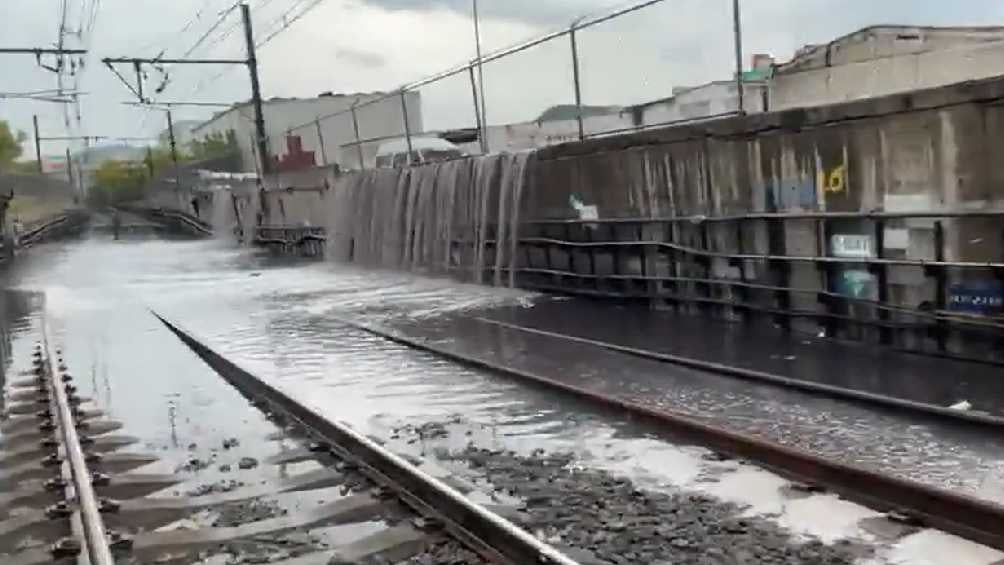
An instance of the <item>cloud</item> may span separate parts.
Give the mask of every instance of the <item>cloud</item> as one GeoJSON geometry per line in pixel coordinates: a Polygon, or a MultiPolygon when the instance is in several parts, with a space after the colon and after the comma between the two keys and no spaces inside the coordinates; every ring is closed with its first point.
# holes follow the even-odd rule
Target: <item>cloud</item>
{"type": "MultiPolygon", "coordinates": [[[[343,92],[387,90],[474,58],[470,0],[327,0],[259,51],[264,95],[310,97],[326,90],[343,92]]],[[[584,99],[587,104],[629,104],[668,96],[672,87],[731,77],[733,70],[731,0],[670,0],[578,34],[584,99]]],[[[119,104],[133,96],[99,61],[102,56],[153,55],[166,46],[169,54],[181,54],[233,0],[133,0],[103,3],[90,64],[82,78],[81,89],[90,93],[82,103],[88,135],[154,135],[163,128],[164,115],[119,104]],[[200,8],[209,6],[186,34],[178,33],[200,8]]],[[[744,58],[761,51],[784,59],[803,44],[824,42],[869,24],[892,23],[939,25],[977,25],[1004,20],[1004,2],[957,0],[950,3],[905,0],[743,0],[744,58]]],[[[568,38],[562,38],[485,67],[489,121],[503,123],[533,118],[550,105],[574,101],[568,38]]],[[[564,26],[577,16],[624,5],[627,0],[479,0],[485,51],[491,51],[564,26]]],[[[205,81],[225,68],[179,65],[170,69],[172,81],[163,100],[231,101],[248,99],[247,70],[234,66],[216,81],[205,81]],[[196,95],[190,95],[200,80],[206,84],[196,95]]],[[[457,127],[473,125],[472,98],[469,77],[464,74],[421,89],[427,127],[457,127]]],[[[0,0],[0,21],[6,23],[4,45],[52,44],[59,24],[55,10],[38,10],[38,0],[0,0]]],[[[0,118],[11,119],[16,128],[30,132],[33,114],[38,114],[44,135],[63,135],[62,109],[52,104],[6,101],[0,104],[0,118]]],[[[55,87],[54,75],[38,68],[32,58],[4,58],[0,91],[55,87]]],[[[278,27],[294,0],[253,3],[256,35],[263,37],[278,27]]],[[[229,58],[244,56],[240,32],[194,55],[229,58]]],[[[178,108],[174,119],[203,119],[211,112],[203,108],[178,108]]],[[[54,141],[45,152],[60,153],[63,148],[54,141]]]]}
{"type": "Polygon", "coordinates": [[[378,52],[358,49],[346,48],[338,48],[335,53],[336,59],[343,61],[349,64],[363,67],[376,68],[384,67],[386,64],[386,58],[378,52]]]}
{"type": "MultiPolygon", "coordinates": [[[[550,0],[546,1],[534,0],[478,0],[479,15],[484,18],[506,20],[550,27],[567,24],[580,15],[623,3],[623,0],[550,0]]],[[[366,4],[390,11],[426,12],[440,10],[445,10],[471,17],[473,12],[473,0],[361,0],[366,4]]]]}

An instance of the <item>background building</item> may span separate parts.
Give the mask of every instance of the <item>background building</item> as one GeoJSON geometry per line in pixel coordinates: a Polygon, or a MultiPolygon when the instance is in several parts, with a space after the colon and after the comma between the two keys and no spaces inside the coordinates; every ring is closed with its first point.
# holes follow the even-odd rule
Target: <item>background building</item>
{"type": "Polygon", "coordinates": [[[797,52],[791,61],[775,67],[770,83],[770,106],[772,110],[829,104],[945,85],[974,79],[987,78],[1004,74],[1004,27],[918,27],[885,25],[868,27],[838,38],[826,44],[807,46],[797,52]]]}
{"type": "MultiPolygon", "coordinates": [[[[180,120],[173,123],[174,135],[176,144],[179,150],[186,150],[191,142],[196,138],[194,132],[196,128],[204,123],[202,120],[180,120]]],[[[165,128],[158,136],[158,141],[163,145],[168,146],[170,139],[170,132],[165,128]]]]}
{"type": "MultiPolygon", "coordinates": [[[[354,94],[323,94],[315,98],[273,98],[264,102],[263,110],[272,161],[278,164],[278,170],[303,168],[308,166],[337,164],[345,169],[359,168],[360,151],[355,144],[357,138],[352,113],[348,111],[355,105],[361,106],[355,112],[358,123],[362,159],[367,167],[372,167],[379,144],[386,139],[405,136],[404,109],[400,97],[375,92],[354,94]],[[310,122],[340,112],[346,113],[320,120],[319,126],[310,122]]],[[[226,135],[230,131],[234,132],[245,171],[255,171],[256,151],[254,147],[254,112],[250,103],[244,102],[218,114],[193,129],[192,133],[195,139],[202,139],[211,134],[226,135]]],[[[406,96],[409,128],[412,133],[422,132],[423,127],[420,93],[410,91],[406,96]]]]}

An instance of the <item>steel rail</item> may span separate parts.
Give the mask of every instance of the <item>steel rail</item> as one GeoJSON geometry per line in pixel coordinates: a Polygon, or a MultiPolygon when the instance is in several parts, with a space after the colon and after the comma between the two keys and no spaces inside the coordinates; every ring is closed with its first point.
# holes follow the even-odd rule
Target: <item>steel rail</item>
{"type": "Polygon", "coordinates": [[[337,319],[339,323],[401,345],[461,364],[570,394],[619,413],[630,419],[656,425],[669,435],[737,458],[746,459],[784,476],[813,485],[822,486],[851,500],[876,510],[904,513],[923,524],[1004,551],[1004,506],[988,501],[826,458],[762,439],[709,425],[682,414],[660,409],[655,409],[624,399],[607,395],[531,372],[517,369],[434,345],[429,340],[412,338],[390,330],[352,321],[337,319]]]}
{"type": "Polygon", "coordinates": [[[509,565],[578,565],[575,561],[499,516],[474,503],[450,487],[412,465],[346,425],[334,421],[296,400],[219,354],[171,321],[154,312],[153,313],[166,327],[224,379],[252,401],[264,401],[325,439],[337,455],[356,464],[376,482],[394,490],[404,502],[424,516],[438,519],[451,534],[470,548],[496,562],[509,565]]]}
{"type": "Polygon", "coordinates": [[[111,550],[92,481],[92,475],[88,468],[83,450],[81,446],[68,396],[68,385],[63,373],[64,369],[60,361],[54,367],[54,359],[59,359],[44,328],[43,330],[44,348],[44,358],[43,367],[56,410],[55,419],[58,425],[65,457],[70,470],[82,528],[82,540],[90,565],[114,565],[115,561],[111,550]]]}
{"type": "Polygon", "coordinates": [[[969,424],[990,429],[1004,430],[1004,418],[985,413],[961,411],[941,406],[893,397],[888,395],[852,389],[750,369],[688,357],[638,348],[567,334],[518,325],[499,320],[478,316],[473,319],[479,322],[533,335],[553,338],[592,346],[640,358],[683,366],[694,369],[746,379],[818,394],[829,397],[891,408],[902,413],[917,413],[960,424],[969,424]]]}

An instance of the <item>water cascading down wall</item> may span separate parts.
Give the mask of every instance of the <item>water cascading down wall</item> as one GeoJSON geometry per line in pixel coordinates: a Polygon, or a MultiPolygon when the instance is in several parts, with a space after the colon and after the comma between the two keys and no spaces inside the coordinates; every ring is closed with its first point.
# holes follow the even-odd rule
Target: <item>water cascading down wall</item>
{"type": "Polygon", "coordinates": [[[327,227],[327,255],[334,260],[453,276],[470,281],[565,292],[606,299],[633,300],[686,312],[941,353],[1001,358],[1001,282],[1004,277],[1004,230],[998,210],[1004,209],[1004,175],[993,158],[1004,137],[1004,80],[994,79],[838,105],[740,117],[557,146],[530,153],[502,154],[397,170],[375,170],[338,176],[321,169],[277,180],[265,197],[266,222],[273,224],[309,223],[327,227]]]}

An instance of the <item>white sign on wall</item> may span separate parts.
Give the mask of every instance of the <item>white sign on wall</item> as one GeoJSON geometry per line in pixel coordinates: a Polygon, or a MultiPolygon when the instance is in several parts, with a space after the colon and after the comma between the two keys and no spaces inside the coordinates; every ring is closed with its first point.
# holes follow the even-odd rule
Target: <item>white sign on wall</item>
{"type": "Polygon", "coordinates": [[[831,254],[836,257],[849,258],[869,258],[874,256],[872,236],[867,235],[853,234],[836,234],[831,237],[831,254]]]}

